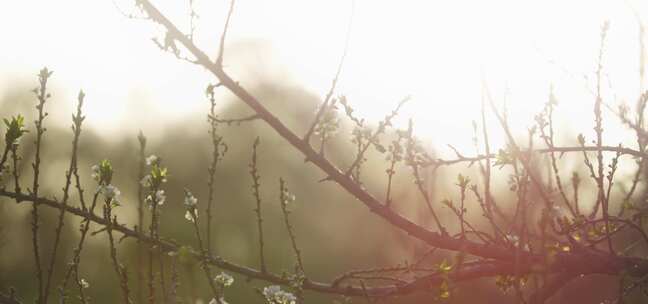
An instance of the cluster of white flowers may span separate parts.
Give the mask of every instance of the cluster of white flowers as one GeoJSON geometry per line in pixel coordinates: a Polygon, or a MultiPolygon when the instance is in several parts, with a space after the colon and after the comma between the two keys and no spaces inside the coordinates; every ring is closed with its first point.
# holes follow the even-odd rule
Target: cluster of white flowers
{"type": "Polygon", "coordinates": [[[115,204],[119,204],[119,197],[121,194],[120,190],[116,187],[113,185],[110,184],[106,185],[99,185],[97,191],[102,194],[105,198],[105,199],[110,200],[115,204]]]}
{"type": "Polygon", "coordinates": [[[166,200],[166,195],[164,190],[160,189],[161,183],[166,183],[166,168],[160,168],[160,158],[155,155],[151,155],[147,157],[146,156],[145,161],[147,166],[153,166],[150,173],[145,175],[141,180],[140,184],[151,192],[145,197],[145,201],[150,209],[153,209],[155,205],[159,206],[164,204],[166,200]]]}
{"type": "Polygon", "coordinates": [[[121,191],[115,186],[110,183],[113,172],[112,170],[112,166],[109,160],[103,160],[97,165],[91,166],[91,176],[98,184],[96,191],[96,193],[103,195],[107,202],[111,203],[114,206],[118,206],[120,203],[119,196],[121,195],[121,191]]]}
{"type": "Polygon", "coordinates": [[[295,304],[297,299],[293,294],[285,291],[281,290],[280,286],[274,285],[263,288],[263,294],[268,302],[268,303],[273,304],[295,304]]]}
{"type": "Polygon", "coordinates": [[[185,189],[185,193],[184,204],[186,208],[185,219],[186,219],[191,222],[195,222],[195,220],[198,216],[198,209],[196,208],[198,200],[193,195],[190,191],[185,189]]]}
{"type": "Polygon", "coordinates": [[[228,287],[232,285],[234,281],[234,278],[230,275],[224,272],[219,273],[214,279],[220,286],[224,287],[228,287]]]}
{"type": "Polygon", "coordinates": [[[154,201],[159,205],[163,205],[165,202],[166,198],[165,191],[163,190],[157,190],[155,193],[154,198],[152,195],[148,195],[145,199],[145,202],[149,204],[149,209],[151,209],[154,201]]]}
{"type": "MultiPolygon", "coordinates": [[[[151,175],[149,174],[148,174],[144,176],[140,182],[141,185],[146,188],[151,188],[153,184],[153,179],[151,175]]],[[[167,181],[166,177],[165,179],[164,177],[161,182],[164,183],[168,182],[167,181]]]]}
{"type": "Polygon", "coordinates": [[[84,289],[86,289],[90,287],[90,285],[86,280],[82,278],[79,283],[84,289]]]}
{"type": "Polygon", "coordinates": [[[116,187],[112,185],[108,184],[110,185],[100,186],[100,192],[108,199],[116,199],[121,194],[120,190],[116,187]]]}
{"type": "MultiPolygon", "coordinates": [[[[161,159],[155,155],[150,155],[145,159],[146,165],[151,166],[156,166],[152,169],[155,171],[162,174],[161,179],[155,182],[159,183],[166,183],[167,181],[165,176],[166,172],[166,168],[159,167],[161,159]]],[[[141,185],[146,188],[152,188],[154,185],[153,175],[152,177],[153,172],[144,176],[140,182],[141,185]]]]}

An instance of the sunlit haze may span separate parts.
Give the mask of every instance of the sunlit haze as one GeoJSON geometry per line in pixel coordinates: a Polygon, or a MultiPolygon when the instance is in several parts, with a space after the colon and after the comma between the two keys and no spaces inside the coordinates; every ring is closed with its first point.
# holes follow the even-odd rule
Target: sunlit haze
{"type": "MultiPolygon", "coordinates": [[[[348,53],[337,92],[346,95],[362,116],[377,121],[405,96],[412,95],[412,101],[403,109],[400,126],[411,116],[416,121],[419,135],[444,151],[447,144],[470,150],[472,133],[471,120],[479,118],[483,82],[487,83],[497,104],[503,105],[505,99],[514,129],[525,130],[547,99],[552,83],[559,101],[558,128],[575,134],[592,132],[594,75],[600,43],[600,27],[608,20],[610,25],[604,56],[605,72],[604,101],[613,107],[622,102],[632,104],[639,93],[639,20],[648,7],[643,1],[412,1],[331,0],[327,1],[278,1],[238,0],[227,43],[226,69],[250,86],[257,79],[283,79],[322,97],[329,87],[343,50],[350,14],[354,14],[348,53]]],[[[107,137],[118,131],[133,133],[140,128],[151,131],[173,121],[197,117],[196,113],[207,110],[203,87],[213,79],[204,70],[160,51],[150,38],[164,39],[162,31],[149,23],[126,18],[121,12],[135,12],[130,1],[49,1],[24,0],[0,2],[0,25],[3,41],[0,53],[0,91],[6,92],[17,81],[30,84],[39,68],[45,65],[55,71],[54,87],[64,93],[56,98],[71,109],[77,91],[82,88],[88,95],[87,109],[90,125],[107,137]],[[154,112],[132,119],[138,105],[153,105],[154,112]]],[[[200,16],[196,30],[198,43],[214,56],[227,6],[227,1],[196,0],[196,10],[200,16]]],[[[179,24],[188,24],[186,1],[156,1],[179,24]]],[[[608,136],[614,139],[622,128],[616,123],[607,126],[608,136]]],[[[493,133],[495,145],[502,145],[503,138],[493,133]]]]}

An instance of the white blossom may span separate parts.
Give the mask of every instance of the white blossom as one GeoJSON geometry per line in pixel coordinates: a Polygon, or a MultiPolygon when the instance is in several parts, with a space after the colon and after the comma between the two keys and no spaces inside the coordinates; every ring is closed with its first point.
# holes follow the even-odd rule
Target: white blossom
{"type": "Polygon", "coordinates": [[[208,304],[229,304],[224,300],[225,299],[221,297],[217,302],[217,299],[216,298],[212,298],[208,304]]]}
{"type": "Polygon", "coordinates": [[[199,211],[195,208],[191,210],[187,210],[185,214],[185,219],[186,219],[191,222],[195,222],[195,218],[199,217],[198,216],[197,212],[199,211]],[[192,215],[193,213],[193,217],[192,215]]]}
{"type": "Polygon", "coordinates": [[[114,202],[119,202],[119,197],[121,194],[120,190],[116,187],[110,184],[108,185],[101,185],[98,187],[98,191],[102,194],[103,194],[106,199],[116,201],[114,202]]]}
{"type": "Polygon", "coordinates": [[[151,155],[147,157],[145,161],[146,161],[146,164],[150,166],[150,165],[155,164],[159,161],[159,158],[155,155],[151,155]]]}
{"type": "Polygon", "coordinates": [[[90,285],[86,280],[82,278],[79,283],[84,289],[86,289],[90,287],[90,285]]]}
{"type": "Polygon", "coordinates": [[[91,176],[94,180],[98,182],[100,179],[100,167],[97,165],[93,165],[91,168],[92,173],[91,176]]]}
{"type": "Polygon", "coordinates": [[[187,191],[185,191],[184,205],[188,208],[195,208],[195,207],[197,204],[197,198],[195,198],[191,192],[187,191]]]}
{"type": "MultiPolygon", "coordinates": [[[[507,240],[511,242],[515,248],[520,246],[520,239],[517,235],[511,234],[507,234],[506,236],[507,240]]],[[[524,245],[523,250],[530,250],[528,243],[524,245]]]]}
{"type": "Polygon", "coordinates": [[[234,278],[230,275],[224,272],[223,272],[219,274],[213,279],[218,283],[218,284],[224,287],[226,287],[230,286],[234,282],[234,278]]]}
{"type": "Polygon", "coordinates": [[[144,187],[151,187],[152,183],[152,178],[150,174],[145,176],[144,176],[140,182],[140,184],[144,187]]]}
{"type": "Polygon", "coordinates": [[[166,199],[166,196],[164,190],[157,190],[155,194],[155,197],[158,205],[163,205],[166,199]]]}
{"type": "Polygon", "coordinates": [[[519,237],[516,235],[511,234],[507,234],[506,236],[507,240],[511,242],[515,246],[517,247],[519,244],[519,237]]]}
{"type": "Polygon", "coordinates": [[[296,200],[296,196],[288,191],[287,189],[284,189],[283,194],[283,200],[284,198],[283,204],[286,205],[290,204],[290,203],[295,201],[296,200]]]}
{"type": "Polygon", "coordinates": [[[268,302],[268,303],[273,304],[295,304],[297,299],[293,294],[285,291],[281,290],[280,286],[274,285],[263,288],[263,294],[268,302]]]}

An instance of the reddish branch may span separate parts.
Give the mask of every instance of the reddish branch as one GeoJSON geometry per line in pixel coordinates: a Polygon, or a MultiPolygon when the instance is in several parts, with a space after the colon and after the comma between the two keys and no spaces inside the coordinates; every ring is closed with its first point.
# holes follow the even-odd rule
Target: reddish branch
{"type": "MultiPolygon", "coordinates": [[[[148,0],[142,0],[138,2],[150,19],[164,26],[170,35],[187,49],[196,58],[195,62],[202,66],[216,76],[221,84],[245,103],[279,135],[325,173],[329,179],[334,181],[360,201],[373,212],[391,224],[432,247],[437,247],[455,251],[463,251],[471,255],[508,262],[517,258],[519,262],[519,270],[521,274],[535,263],[541,264],[543,260],[542,256],[523,251],[517,257],[509,248],[499,245],[478,243],[468,240],[458,239],[432,231],[413,222],[392,210],[358,184],[348,175],[341,171],[327,159],[312,148],[310,144],[299,137],[285,125],[258,100],[225,72],[220,60],[214,62],[154,6],[148,0]]],[[[581,273],[596,273],[617,274],[624,270],[634,275],[640,275],[648,270],[648,261],[639,258],[617,257],[594,250],[557,254],[556,261],[550,266],[554,271],[581,273]]],[[[561,147],[533,150],[542,153],[552,151],[556,152],[611,151],[642,157],[647,154],[634,150],[620,147],[596,146],[598,147],[561,147]]],[[[495,155],[474,157],[473,161],[495,157],[495,155]]],[[[468,159],[461,159],[456,162],[464,162],[468,159]]]]}

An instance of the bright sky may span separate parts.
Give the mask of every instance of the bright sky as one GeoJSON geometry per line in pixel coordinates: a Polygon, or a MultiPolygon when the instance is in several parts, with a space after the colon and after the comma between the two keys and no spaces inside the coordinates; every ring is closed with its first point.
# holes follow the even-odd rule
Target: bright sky
{"type": "MultiPolygon", "coordinates": [[[[637,19],[632,11],[647,12],[646,1],[561,0],[525,1],[516,0],[400,1],[356,0],[350,48],[337,93],[347,95],[360,114],[375,121],[381,118],[404,96],[411,95],[413,100],[403,111],[403,120],[412,116],[417,122],[420,135],[444,149],[446,143],[471,152],[471,120],[479,118],[482,79],[486,79],[498,103],[506,99],[513,127],[524,131],[546,100],[550,85],[554,85],[559,102],[560,128],[592,135],[593,74],[599,47],[601,25],[609,19],[610,27],[605,54],[606,78],[606,102],[614,105],[622,101],[633,104],[639,91],[638,69],[639,51],[637,19]]],[[[0,27],[3,41],[0,53],[0,91],[9,89],[17,81],[36,83],[35,74],[43,65],[55,70],[54,86],[64,92],[56,98],[71,110],[78,89],[83,88],[87,94],[88,123],[106,135],[118,131],[135,133],[139,129],[150,130],[163,127],[169,121],[179,121],[205,110],[204,88],[211,79],[205,71],[160,52],[150,39],[162,36],[162,32],[148,23],[124,18],[116,7],[132,12],[131,0],[68,0],[64,1],[22,0],[0,2],[0,27]],[[153,111],[132,120],[133,112],[143,105],[155,105],[153,111]]],[[[228,41],[227,69],[243,80],[258,77],[289,80],[322,97],[327,91],[343,48],[346,29],[352,6],[351,0],[301,0],[238,0],[228,41]]],[[[226,0],[194,0],[199,16],[197,41],[208,53],[215,54],[227,4],[226,0]]],[[[186,28],[187,1],[158,0],[159,7],[186,28]]],[[[619,139],[619,127],[610,126],[607,131],[613,145],[619,139]]],[[[503,139],[494,134],[495,145],[503,139]]],[[[68,113],[60,119],[70,119],[68,113]]]]}

